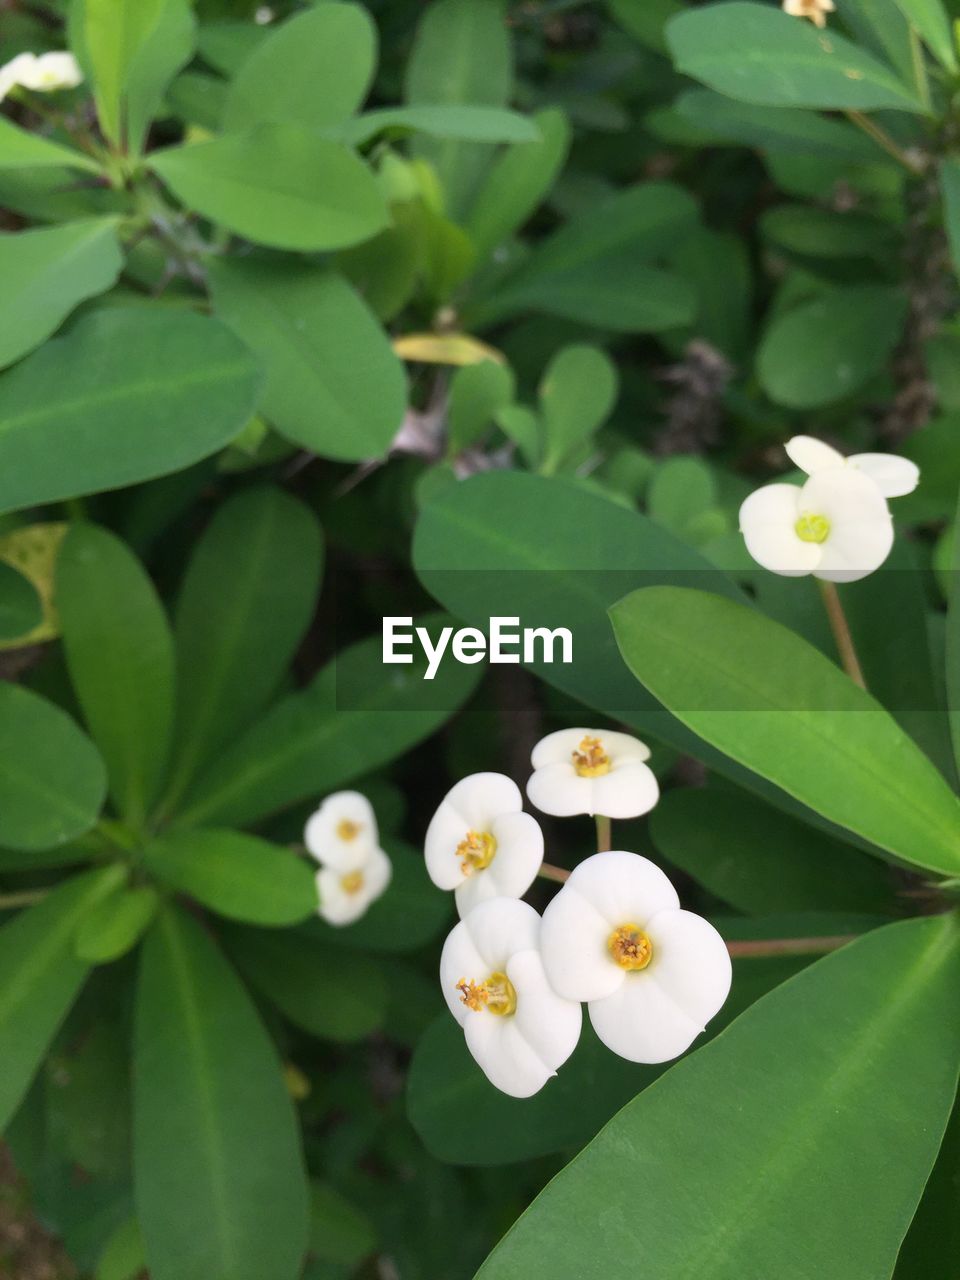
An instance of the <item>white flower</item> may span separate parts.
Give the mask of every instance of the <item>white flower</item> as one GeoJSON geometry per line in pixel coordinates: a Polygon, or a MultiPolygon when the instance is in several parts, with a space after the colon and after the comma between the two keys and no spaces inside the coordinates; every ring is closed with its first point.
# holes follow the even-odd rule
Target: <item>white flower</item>
{"type": "Polygon", "coordinates": [[[527,796],[540,811],[563,817],[579,814],[599,815],[620,819],[635,817],[650,811],[659,799],[657,779],[645,762],[650,756],[650,750],[636,738],[622,733],[574,727],[549,734],[538,743],[532,753],[531,763],[535,771],[527,783],[527,796]]]}
{"type": "Polygon", "coordinates": [[[305,825],[304,839],[308,852],[320,863],[336,870],[347,872],[363,866],[372,850],[379,847],[379,832],[373,808],[364,795],[354,791],[336,792],[325,799],[305,825]]]}
{"type": "Polygon", "coordinates": [[[522,812],[522,796],[516,784],[503,774],[484,772],[465,777],[450,790],[430,822],[425,838],[425,859],[429,877],[440,889],[454,890],[459,915],[464,916],[479,903],[495,897],[518,898],[530,887],[543,861],[543,835],[535,818],[522,812]]]}
{"type": "Polygon", "coordinates": [[[866,576],[883,564],[893,544],[893,524],[886,501],[875,482],[850,465],[817,470],[802,486],[780,483],[764,486],[750,495],[740,507],[740,528],[750,555],[766,569],[785,576],[803,576],[811,573],[819,579],[836,582],[853,582],[866,576]]]}
{"type": "Polygon", "coordinates": [[[316,877],[319,899],[319,915],[333,926],[342,926],[352,923],[361,917],[373,902],[384,893],[392,877],[392,865],[388,856],[377,846],[368,849],[366,858],[361,865],[348,870],[327,866],[320,868],[316,877]]]}
{"type": "Polygon", "coordinates": [[[916,489],[920,475],[919,468],[910,460],[894,454],[868,453],[845,456],[825,443],[809,436],[796,436],[787,442],[785,449],[788,456],[799,469],[812,476],[837,468],[852,468],[872,480],[885,498],[904,496],[916,489]]]}
{"type": "Polygon", "coordinates": [[[38,92],[48,92],[75,87],[83,81],[83,73],[74,55],[67,52],[50,52],[38,56],[28,52],[19,55],[0,68],[0,101],[15,87],[19,86],[38,92]]]}
{"type": "Polygon", "coordinates": [[[579,864],[544,913],[541,929],[541,956],[550,985],[564,998],[588,1002],[589,1017],[599,1038],[614,1052],[632,1061],[651,1063],[665,1062],[684,1052],[723,1005],[731,984],[731,962],[723,939],[706,920],[680,908],[677,893],[664,873],[648,860],[633,853],[616,851],[596,854],[579,864]]]}
{"type": "Polygon", "coordinates": [[[791,16],[807,18],[819,28],[826,27],[826,14],[834,12],[836,7],[833,0],[782,0],[782,7],[784,12],[791,16]]]}
{"type": "Polygon", "coordinates": [[[446,1003],[464,1031],[469,1051],[494,1086],[513,1097],[528,1097],[540,1090],[574,1051],[581,1031],[582,1013],[579,1003],[561,998],[548,984],[538,947],[540,918],[531,906],[515,898],[494,898],[475,907],[449,934],[441,954],[440,977],[446,1003]]]}

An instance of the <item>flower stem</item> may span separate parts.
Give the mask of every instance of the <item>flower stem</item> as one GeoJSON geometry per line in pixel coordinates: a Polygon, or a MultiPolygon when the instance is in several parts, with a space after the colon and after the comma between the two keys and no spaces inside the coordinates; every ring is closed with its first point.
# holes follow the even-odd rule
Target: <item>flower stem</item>
{"type": "Polygon", "coordinates": [[[878,145],[914,175],[922,174],[923,168],[922,163],[908,154],[878,125],[862,112],[848,109],[845,113],[849,120],[871,137],[878,145]]]}
{"type": "Polygon", "coordinates": [[[834,582],[820,580],[819,584],[821,595],[843,667],[850,678],[862,689],[867,688],[863,672],[856,651],[851,632],[834,582]]]}
{"type": "Polygon", "coordinates": [[[733,941],[727,942],[727,949],[732,958],[802,955],[826,953],[844,946],[853,941],[860,935],[851,934],[818,937],[733,941]]]}
{"type": "Polygon", "coordinates": [[[595,819],[597,835],[597,846],[598,852],[605,852],[610,851],[612,838],[611,831],[611,819],[603,815],[595,815],[595,819]]]}
{"type": "Polygon", "coordinates": [[[560,868],[548,863],[543,862],[537,874],[545,879],[562,884],[568,880],[571,873],[567,869],[560,868]]]}

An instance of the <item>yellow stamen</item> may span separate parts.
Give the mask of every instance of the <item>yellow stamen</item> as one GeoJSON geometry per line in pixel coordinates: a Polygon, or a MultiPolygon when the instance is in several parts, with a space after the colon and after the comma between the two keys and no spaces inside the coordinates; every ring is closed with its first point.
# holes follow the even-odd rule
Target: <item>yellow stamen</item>
{"type": "Polygon", "coordinates": [[[352,841],[359,835],[362,830],[362,825],[351,820],[347,819],[343,819],[337,824],[336,831],[338,838],[346,842],[352,841]]]}
{"type": "Polygon", "coordinates": [[[800,539],[805,542],[821,544],[827,539],[831,527],[828,519],[821,515],[809,514],[800,516],[795,525],[795,532],[800,539]]]}
{"type": "Polygon", "coordinates": [[[456,984],[456,988],[461,994],[461,1002],[476,1013],[485,1010],[498,1016],[509,1016],[515,1012],[517,1002],[516,991],[506,974],[498,971],[493,973],[483,982],[478,984],[472,980],[462,979],[456,984]]]}
{"type": "Polygon", "coordinates": [[[456,848],[456,856],[461,859],[461,872],[468,877],[476,871],[485,869],[491,862],[496,854],[497,842],[490,832],[476,832],[471,830],[456,848]]]}
{"type": "Polygon", "coordinates": [[[605,752],[600,738],[589,735],[585,735],[580,743],[579,748],[573,751],[572,756],[575,770],[578,775],[584,777],[595,777],[604,775],[609,772],[611,765],[610,758],[605,752]]]}
{"type": "Polygon", "coordinates": [[[635,924],[627,923],[614,930],[608,938],[607,946],[612,957],[619,966],[629,971],[638,971],[647,967],[653,956],[653,947],[649,936],[635,924]]]}
{"type": "Polygon", "coordinates": [[[363,872],[359,870],[355,870],[346,874],[340,878],[341,887],[347,894],[354,894],[360,891],[364,885],[364,877],[363,872]]]}

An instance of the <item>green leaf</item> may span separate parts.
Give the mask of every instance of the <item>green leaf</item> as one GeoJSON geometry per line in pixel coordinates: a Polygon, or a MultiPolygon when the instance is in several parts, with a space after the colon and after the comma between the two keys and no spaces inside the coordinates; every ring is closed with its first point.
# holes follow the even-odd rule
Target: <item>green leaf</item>
{"type": "Polygon", "coordinates": [[[832,30],[819,32],[814,26],[771,7],[736,0],[681,13],[667,24],[667,40],[678,70],[737,100],[764,106],[870,110],[889,108],[915,112],[924,110],[914,93],[884,64],[832,30]]]}
{"type": "Polygon", "coordinates": [[[366,10],[355,4],[327,3],[293,16],[274,28],[242,64],[232,81],[225,108],[224,129],[235,132],[263,123],[290,123],[314,130],[336,124],[354,114],[366,97],[376,65],[376,27],[366,10]]]}
{"type": "Polygon", "coordinates": [[[150,925],[159,905],[159,896],[153,887],[146,885],[132,888],[120,887],[97,904],[84,918],[76,934],[75,947],[78,957],[86,963],[96,965],[112,962],[127,954],[137,943],[150,925]]]}
{"type": "MultiPolygon", "coordinates": [[[[480,669],[444,661],[432,683],[423,681],[425,664],[418,656],[413,665],[385,666],[382,662],[382,642],[379,636],[343,650],[334,662],[323,668],[308,688],[283,699],[233,745],[226,748],[189,794],[180,822],[245,825],[305,799],[334,790],[404,753],[436,730],[460,707],[477,685],[480,669]]],[[[435,639],[438,628],[450,621],[433,615],[416,619],[416,625],[427,627],[435,639]]]]}
{"type": "Polygon", "coordinates": [[[819,116],[809,111],[790,107],[761,107],[738,102],[708,89],[690,89],[681,94],[673,106],[682,118],[700,127],[710,135],[734,143],[788,155],[809,156],[812,152],[821,156],[856,162],[872,162],[881,158],[875,143],[852,124],[819,116]]]}
{"type": "Polygon", "coordinates": [[[240,134],[229,134],[211,141],[170,148],[150,155],[150,165],[184,204],[243,237],[274,248],[306,251],[335,249],[365,241],[389,223],[387,205],[373,174],[355,154],[296,125],[264,124],[240,134]]]}
{"type": "Polygon", "coordinates": [[[177,308],[116,307],[93,313],[78,321],[66,336],[52,340],[0,377],[0,512],[128,485],[181,469],[217,450],[237,434],[253,412],[259,374],[248,351],[218,322],[177,308]]]}
{"type": "Polygon", "coordinates": [[[571,345],[558,351],[548,365],[539,388],[539,395],[545,434],[545,451],[542,469],[547,473],[555,471],[569,454],[600,427],[612,412],[618,393],[618,376],[616,367],[602,349],[585,345],[571,345]]]}
{"type": "Polygon", "coordinates": [[[896,0],[897,7],[940,62],[950,71],[956,73],[958,66],[950,18],[940,0],[896,0]]]}
{"type": "Polygon", "coordinates": [[[0,301],[0,366],[8,365],[30,351],[53,333],[67,316],[84,300],[105,292],[115,281],[123,264],[114,219],[104,218],[0,235],[0,273],[5,283],[0,301]]]}
{"type": "Polygon", "coordinates": [[[384,457],[400,426],[406,406],[406,379],[402,363],[394,354],[388,338],[358,293],[338,273],[317,267],[227,258],[212,264],[210,274],[215,311],[261,360],[267,376],[261,409],[281,434],[322,456],[351,461],[384,457]]]}
{"type": "Polygon", "coordinates": [[[955,274],[960,278],[960,160],[946,159],[940,165],[940,180],[944,204],[944,221],[950,249],[951,259],[955,274]]]}
{"type": "Polygon", "coordinates": [[[610,610],[620,651],[637,678],[688,727],[740,763],[746,765],[825,817],[909,862],[949,875],[960,872],[960,803],[937,770],[884,709],[825,656],[794,633],[749,608],[707,593],[672,587],[655,587],[633,593],[610,610]]]}
{"type": "Polygon", "coordinates": [[[775,244],[791,252],[812,257],[841,258],[862,256],[868,257],[888,250],[895,229],[889,224],[868,216],[837,212],[799,204],[781,204],[765,212],[760,219],[761,234],[775,244]]]}
{"type": "Polygon", "coordinates": [[[346,1267],[355,1267],[377,1247],[377,1232],[371,1220],[331,1186],[314,1181],[311,1185],[311,1221],[310,1252],[316,1258],[346,1267]]]}
{"type": "Polygon", "coordinates": [[[103,763],[95,748],[67,714],[49,702],[19,685],[0,681],[0,842],[17,850],[43,850],[63,844],[90,829],[96,821],[106,792],[106,777],[103,763]]]}
{"type": "Polygon", "coordinates": [[[89,970],[74,953],[73,937],[84,915],[116,884],[120,869],[110,868],[75,877],[55,889],[40,903],[0,928],[0,1038],[4,1047],[4,1065],[0,1080],[0,1128],[4,1130],[20,1103],[57,1030],[77,996],[89,970]]]}
{"type": "Polygon", "coordinates": [[[0,172],[12,169],[50,168],[58,169],[64,167],[86,170],[99,176],[102,174],[101,166],[89,156],[54,142],[37,133],[21,129],[5,116],[0,116],[0,172]]]}
{"type": "Polygon", "coordinates": [[[461,104],[437,106],[425,105],[378,109],[344,122],[339,128],[327,131],[338,140],[354,146],[365,146],[381,133],[423,133],[433,138],[450,139],[466,142],[505,143],[523,144],[525,150],[530,151],[529,145],[538,142],[541,136],[536,122],[516,112],[500,107],[461,104]]]}
{"type": "Polygon", "coordinates": [[[102,128],[110,141],[117,143],[123,142],[121,104],[130,82],[131,72],[137,57],[158,23],[168,0],[83,0],[83,44],[92,69],[98,114],[102,128]]]}
{"type": "Polygon", "coordinates": [[[491,360],[485,360],[475,364],[463,366],[456,371],[451,379],[448,404],[447,425],[449,450],[455,454],[479,442],[493,423],[497,414],[512,401],[515,384],[513,373],[508,367],[491,360]]]}
{"type": "Polygon", "coordinates": [[[652,840],[663,857],[733,907],[754,915],[796,911],[857,911],[897,914],[897,906],[890,869],[856,849],[850,848],[744,794],[710,788],[678,788],[665,793],[650,819],[652,840]]]}
{"type": "Polygon", "coordinates": [[[28,578],[4,562],[0,560],[0,641],[12,640],[25,635],[41,624],[43,614],[42,604],[36,589],[28,578]]]}
{"type": "Polygon", "coordinates": [[[481,258],[517,231],[535,211],[554,185],[565,163],[570,145],[570,126],[564,113],[556,108],[538,112],[533,118],[540,134],[539,141],[529,144],[521,142],[505,151],[490,169],[466,216],[465,227],[481,258]]]}
{"type": "Polygon", "coordinates": [[[547,1187],[481,1268],[477,1280],[601,1279],[636,1257],[657,1280],[679,1280],[704,1272],[714,1280],[741,1280],[745,1276],[817,1275],[825,1280],[871,1280],[888,1275],[934,1159],[955,1094],[960,1031],[952,1012],[960,969],[956,920],[944,917],[881,928],[812,966],[754,1005],[727,1032],[677,1065],[624,1109],[588,1148],[547,1187]]]}
{"type": "Polygon", "coordinates": [[[386,1010],[388,991],[381,967],[361,952],[340,950],[324,945],[310,929],[271,932],[244,928],[228,930],[225,940],[235,961],[244,976],[294,1024],[323,1039],[347,1042],[362,1040],[382,1025],[386,1010]]]}
{"type": "Polygon", "coordinates": [[[173,808],[197,770],[260,711],[278,685],[314,613],[319,590],[323,552],[322,534],[315,518],[305,505],[277,488],[257,487],[240,491],[219,508],[191,558],[177,604],[175,622],[177,665],[177,713],[171,778],[164,808],[173,808]]]}
{"type": "MultiPolygon", "coordinates": [[[[950,563],[952,584],[947,617],[945,674],[946,690],[946,701],[954,756],[958,772],[960,772],[960,585],[960,515],[954,525],[952,554],[950,563]]],[[[958,501],[958,512],[960,512],[960,501],[958,501]]]]}
{"type": "Polygon", "coordinates": [[[960,1104],[955,1104],[938,1158],[899,1254],[893,1280],[952,1280],[951,1269],[960,1249],[960,1221],[954,1211],[957,1187],[960,1183],[960,1104]]]}
{"type": "MultiPolygon", "coordinates": [[[[453,106],[467,104],[504,107],[510,99],[513,85],[512,45],[501,4],[489,0],[439,0],[423,12],[406,68],[405,99],[408,104],[453,106]]],[[[446,200],[446,212],[456,220],[466,211],[492,155],[488,147],[449,140],[417,139],[414,153],[430,162],[438,174],[446,200]]]]}
{"type": "Polygon", "coordinates": [[[137,997],[134,1064],[135,1198],[152,1280],[210,1280],[216,1276],[239,1280],[296,1280],[308,1239],[307,1187],[296,1119],[274,1048],[237,977],[199,923],[169,907],[158,916],[144,947],[137,997]]]}
{"type": "Polygon", "coordinates": [[[258,838],[229,830],[199,830],[176,833],[152,841],[144,850],[144,861],[151,872],[164,882],[229,919],[268,926],[282,926],[301,922],[316,912],[318,904],[314,866],[291,851],[258,838]]]}
{"type": "Polygon", "coordinates": [[[125,102],[126,125],[130,150],[137,156],[141,153],[153,118],[161,109],[165,92],[176,73],[191,60],[196,46],[196,24],[190,0],[165,0],[157,23],[134,57],[125,102]]]}
{"type": "Polygon", "coordinates": [[[157,791],[169,750],[173,711],[173,644],[166,616],[148,575],[123,542],[106,530],[87,523],[71,526],[58,554],[56,592],[68,669],[87,724],[107,766],[111,794],[120,813],[135,825],[141,824],[157,791]]]}
{"type": "Polygon", "coordinates": [[[673,328],[692,320],[696,303],[690,287],[681,278],[648,265],[665,254],[695,225],[696,207],[688,194],[672,184],[651,182],[630,188],[599,202],[542,242],[512,275],[496,284],[496,289],[469,309],[465,320],[471,327],[491,325],[525,310],[542,311],[588,324],[625,332],[642,332],[673,328]]]}
{"type": "Polygon", "coordinates": [[[121,1224],[111,1235],[104,1246],[98,1262],[94,1280],[136,1280],[146,1265],[141,1231],[136,1220],[131,1218],[121,1224]]]}
{"type": "Polygon", "coordinates": [[[879,286],[866,285],[828,291],[772,319],[757,353],[757,372],[762,385],[773,400],[793,408],[815,408],[837,401],[856,391],[883,369],[900,336],[906,314],[906,300],[899,291],[879,286]]]}

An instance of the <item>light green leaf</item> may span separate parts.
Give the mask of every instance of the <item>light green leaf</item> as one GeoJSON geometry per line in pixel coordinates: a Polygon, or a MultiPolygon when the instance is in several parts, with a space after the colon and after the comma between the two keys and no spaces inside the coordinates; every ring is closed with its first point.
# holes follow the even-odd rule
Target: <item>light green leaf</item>
{"type": "Polygon", "coordinates": [[[0,171],[11,169],[52,168],[56,169],[65,167],[85,170],[101,176],[101,166],[89,156],[49,140],[39,134],[21,129],[5,116],[0,116],[0,171]]]}
{"type": "Polygon", "coordinates": [[[772,319],[757,351],[757,373],[764,388],[775,401],[793,408],[813,408],[829,404],[857,391],[883,369],[900,336],[906,313],[906,299],[898,291],[872,284],[828,291],[772,319]]]}
{"type": "Polygon", "coordinates": [[[940,165],[940,180],[944,204],[944,222],[950,249],[951,258],[955,274],[960,278],[960,160],[946,158],[940,165]]]}
{"type": "MultiPolygon", "coordinates": [[[[408,104],[453,106],[469,104],[505,107],[510,99],[513,85],[513,53],[503,9],[498,0],[439,0],[423,12],[406,68],[405,99],[408,104]]],[[[446,213],[458,220],[468,207],[491,158],[490,148],[451,139],[439,140],[417,139],[414,153],[430,162],[438,174],[446,200],[446,213]]]]}
{"type": "Polygon", "coordinates": [[[116,280],[123,264],[114,219],[93,219],[60,226],[0,234],[0,274],[5,284],[0,300],[0,366],[8,365],[37,346],[53,332],[79,303],[106,291],[116,280]]]}
{"type": "Polygon", "coordinates": [[[76,953],[85,963],[97,965],[111,962],[126,954],[135,946],[150,925],[160,901],[156,891],[152,886],[145,885],[131,888],[121,887],[98,903],[84,918],[77,932],[75,942],[76,953]]]}
{"type": "Polygon", "coordinates": [[[956,73],[958,66],[950,18],[940,0],[896,0],[897,7],[940,62],[950,71],[956,73]]]}
{"type": "Polygon", "coordinates": [[[161,837],[144,847],[144,861],[151,872],[164,882],[230,919],[268,926],[282,926],[301,922],[316,912],[318,902],[314,866],[291,851],[258,838],[229,830],[196,830],[161,837]]]}
{"type": "Polygon", "coordinates": [[[61,845],[90,829],[96,821],[107,789],[104,765],[94,746],[64,711],[21,686],[0,681],[0,843],[17,850],[43,850],[61,845]]]}
{"type": "Polygon", "coordinates": [[[25,635],[41,624],[43,614],[42,603],[35,588],[28,578],[8,564],[0,560],[0,641],[12,640],[25,635]]]}
{"type": "Polygon", "coordinates": [[[388,991],[381,967],[364,953],[325,946],[310,929],[275,931],[230,928],[225,935],[230,952],[244,976],[296,1025],[319,1038],[348,1042],[361,1040],[381,1026],[385,1015],[388,991]]]}
{"type": "Polygon", "coordinates": [[[372,173],[354,153],[299,126],[266,123],[243,133],[151,153],[150,165],[181,201],[191,208],[245,238],[278,249],[311,251],[336,249],[364,241],[387,225],[389,218],[384,198],[372,173]]]}
{"type": "Polygon", "coordinates": [[[340,1266],[355,1267],[375,1249],[377,1241],[376,1229],[370,1219],[329,1185],[314,1181],[311,1185],[311,1223],[310,1252],[314,1257],[340,1266]]]}
{"type": "Polygon", "coordinates": [[[934,1160],[956,1091],[960,1025],[953,1015],[960,965],[956,920],[943,917],[888,926],[820,961],[755,1004],[727,1032],[673,1068],[625,1109],[543,1192],[479,1271],[477,1280],[602,1280],[635,1258],[658,1280],[679,1280],[705,1273],[713,1280],[814,1275],[826,1280],[872,1280],[888,1275],[934,1160]]]}
{"type": "Polygon", "coordinates": [[[666,793],[650,817],[652,839],[663,857],[731,906],[754,915],[802,911],[856,911],[899,914],[889,867],[775,810],[744,793],[708,788],[676,788],[666,793]]]}
{"type": "Polygon", "coordinates": [[[0,928],[0,1038],[3,1044],[3,1070],[0,1074],[0,1129],[5,1130],[28,1088],[60,1024],[76,998],[89,970],[77,957],[73,947],[74,933],[86,913],[117,883],[120,868],[108,868],[73,878],[52,891],[43,901],[0,928]]]}
{"type": "Polygon", "coordinates": [[[764,106],[870,110],[888,108],[917,112],[924,110],[914,93],[886,65],[833,31],[818,31],[813,25],[768,6],[736,0],[680,13],[667,26],[668,43],[678,70],[735,99],[764,106]]]}
{"type": "Polygon", "coordinates": [[[197,922],[169,907],[160,913],[145,943],[140,975],[135,1027],[134,1176],[137,1217],[141,1225],[147,1261],[152,1280],[210,1280],[216,1276],[239,1280],[296,1280],[309,1236],[307,1186],[295,1116],[275,1051],[248,996],[229,965],[197,922]]]}
{"type": "Polygon", "coordinates": [[[634,674],[658,700],[701,737],[830,820],[907,861],[951,876],[960,871],[960,802],[927,757],[907,737],[891,715],[820,652],[792,632],[751,609],[705,592],[671,587],[654,587],[633,593],[610,610],[620,650],[634,674]]]}
{"type": "Polygon", "coordinates": [[[664,28],[668,19],[683,9],[680,0],[608,0],[608,6],[614,18],[631,36],[642,44],[660,53],[666,53],[667,49],[664,28]]]}
{"type": "Polygon", "coordinates": [[[131,1218],[120,1225],[111,1235],[104,1246],[98,1262],[94,1280],[135,1280],[146,1267],[142,1236],[136,1219],[131,1218]]]}
{"type": "Polygon", "coordinates": [[[564,113],[556,108],[538,112],[532,119],[540,132],[540,140],[531,144],[519,143],[507,149],[492,166],[467,214],[464,226],[482,259],[523,225],[550,191],[564,166],[570,146],[570,126],[564,113]]]}
{"type": "Polygon", "coordinates": [[[718,496],[714,479],[708,464],[700,458],[689,455],[679,455],[662,460],[653,472],[647,491],[647,509],[650,517],[682,537],[693,522],[716,505],[718,496]]]}
{"type": "Polygon", "coordinates": [[[137,58],[159,21],[168,0],[83,0],[83,44],[92,69],[98,114],[105,134],[114,144],[123,142],[121,105],[130,82],[131,71],[137,58]]]}
{"type": "Polygon", "coordinates": [[[477,443],[492,424],[497,414],[511,402],[514,394],[515,379],[509,367],[490,360],[461,367],[453,375],[450,385],[447,419],[449,449],[454,454],[477,443]]]}
{"type": "Polygon", "coordinates": [[[180,469],[215,451],[237,434],[252,413],[260,374],[248,352],[222,324],[178,308],[115,307],[83,317],[64,337],[55,339],[0,376],[0,512],[135,483],[180,469]]]}
{"type": "MultiPolygon", "coordinates": [[[[425,664],[418,655],[412,665],[386,666],[382,663],[382,642],[379,636],[348,648],[320,672],[308,688],[283,699],[234,744],[226,748],[197,783],[187,802],[180,822],[245,825],[300,801],[328,792],[402,754],[443,724],[475,690],[480,668],[444,661],[432,682],[423,681],[425,664]]],[[[414,620],[433,635],[450,620],[432,615],[414,620]]]]}
{"type": "Polygon", "coordinates": [[[353,146],[364,146],[382,132],[421,133],[431,137],[470,142],[532,144],[540,140],[540,132],[535,121],[518,113],[500,107],[460,104],[439,106],[425,105],[378,109],[344,122],[342,126],[329,132],[339,140],[353,146]]]}
{"type": "Polygon", "coordinates": [[[224,128],[232,132],[263,123],[291,123],[313,130],[342,122],[363,105],[376,65],[376,27],[366,10],[355,4],[327,3],[297,14],[272,29],[239,68],[232,81],[225,108],[224,128]]]}
{"type": "Polygon", "coordinates": [[[570,345],[558,351],[548,365],[539,388],[539,394],[545,437],[545,450],[542,469],[546,474],[555,471],[569,454],[601,426],[613,410],[618,392],[618,376],[616,367],[602,349],[585,345],[570,345]]]}
{"type": "Polygon", "coordinates": [[[173,717],[173,644],[164,610],[146,573],[124,543],[106,530],[87,523],[71,526],[58,555],[56,590],[67,665],[85,720],[107,766],[111,794],[120,813],[135,825],[141,824],[155,795],[167,760],[173,717]]]}
{"type": "Polygon", "coordinates": [[[240,491],[219,508],[190,560],[176,609],[177,711],[171,779],[163,808],[170,811],[200,767],[260,711],[278,685],[312,617],[319,590],[323,551],[322,535],[315,518],[305,505],[278,489],[257,487],[240,491]]]}
{"type": "Polygon", "coordinates": [[[196,23],[190,0],[165,0],[157,23],[134,57],[126,96],[125,109],[129,147],[134,154],[140,155],[152,120],[160,109],[165,91],[176,73],[192,59],[196,43],[196,23]]]}
{"type": "Polygon", "coordinates": [[[298,264],[226,258],[211,265],[210,275],[215,310],[262,361],[267,377],[261,404],[263,411],[280,433],[322,456],[351,461],[384,457],[401,424],[406,406],[406,380],[403,366],[392,350],[389,339],[356,291],[337,272],[298,264]]]}
{"type": "Polygon", "coordinates": [[[671,184],[651,182],[632,187],[596,204],[541,243],[513,274],[467,311],[466,322],[472,327],[491,325],[522,311],[537,310],[617,331],[638,332],[676,327],[693,319],[696,299],[686,282],[649,264],[666,255],[695,224],[697,209],[688,193],[671,184]]]}

